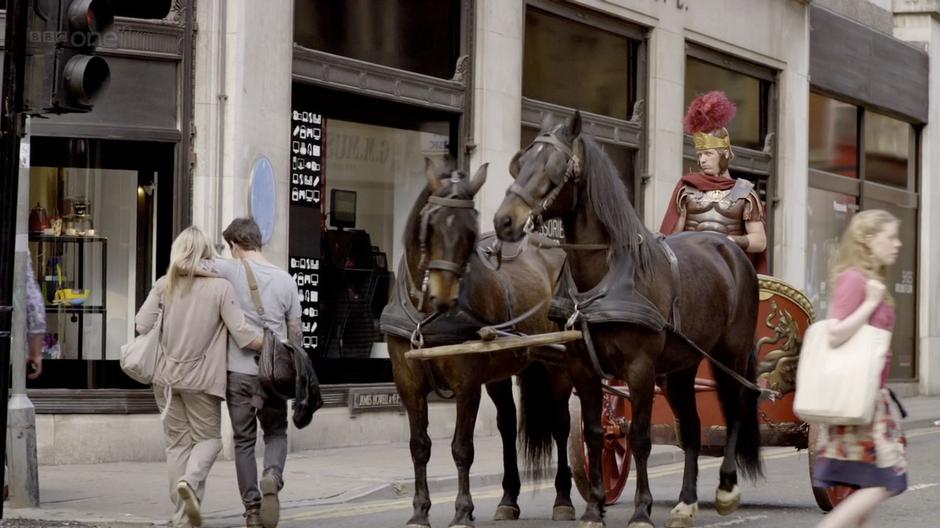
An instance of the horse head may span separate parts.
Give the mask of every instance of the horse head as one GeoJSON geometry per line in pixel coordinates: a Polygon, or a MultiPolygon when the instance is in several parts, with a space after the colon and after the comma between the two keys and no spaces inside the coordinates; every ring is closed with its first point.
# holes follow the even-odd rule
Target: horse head
{"type": "Polygon", "coordinates": [[[579,140],[582,124],[580,112],[576,111],[563,125],[553,125],[551,116],[547,115],[543,121],[540,133],[531,144],[516,153],[510,163],[509,171],[515,180],[494,217],[494,227],[499,238],[508,241],[517,241],[523,237],[526,230],[542,217],[556,217],[573,210],[577,206],[578,184],[581,176],[583,148],[579,140]]]}
{"type": "Polygon", "coordinates": [[[471,179],[463,171],[443,169],[426,157],[426,168],[429,196],[419,215],[418,241],[420,249],[419,271],[424,282],[422,288],[431,307],[438,312],[447,311],[455,305],[459,294],[460,279],[466,269],[474,250],[479,232],[478,214],[473,199],[486,180],[488,164],[482,164],[471,179]]]}

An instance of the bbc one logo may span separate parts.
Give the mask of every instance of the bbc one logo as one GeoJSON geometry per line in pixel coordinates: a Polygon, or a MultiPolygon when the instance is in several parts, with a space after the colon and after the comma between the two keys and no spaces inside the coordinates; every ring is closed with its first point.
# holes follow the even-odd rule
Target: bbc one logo
{"type": "Polygon", "coordinates": [[[76,32],[70,34],[64,31],[32,31],[28,33],[28,42],[31,44],[56,44],[61,43],[68,46],[79,48],[103,46],[104,47],[117,47],[118,41],[118,35],[114,32],[99,33],[95,32],[88,33],[76,32]]]}

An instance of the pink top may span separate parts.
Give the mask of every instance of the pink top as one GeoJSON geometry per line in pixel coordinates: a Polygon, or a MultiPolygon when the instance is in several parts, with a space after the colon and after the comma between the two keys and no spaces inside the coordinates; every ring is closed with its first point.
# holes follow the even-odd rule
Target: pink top
{"type": "MultiPolygon", "coordinates": [[[[841,320],[855,312],[864,302],[866,294],[866,286],[867,278],[859,268],[849,268],[838,276],[830,301],[827,318],[841,320]]],[[[869,324],[877,328],[893,331],[895,322],[895,309],[886,302],[882,301],[872,314],[869,320],[869,324]]],[[[882,386],[886,383],[889,374],[891,353],[890,349],[886,359],[886,364],[882,376],[882,386]]]]}

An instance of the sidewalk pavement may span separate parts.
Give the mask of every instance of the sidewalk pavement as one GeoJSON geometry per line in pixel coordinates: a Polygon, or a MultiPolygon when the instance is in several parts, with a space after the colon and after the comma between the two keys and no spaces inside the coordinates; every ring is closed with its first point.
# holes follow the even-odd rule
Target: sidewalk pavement
{"type": "MultiPolygon", "coordinates": [[[[41,466],[39,474],[42,506],[36,509],[4,509],[4,518],[42,520],[44,525],[67,521],[78,522],[93,526],[116,528],[169,525],[170,509],[165,465],[161,463],[108,463],[110,464],[41,466]]],[[[282,508],[287,511],[348,502],[410,498],[413,493],[413,471],[408,443],[391,444],[306,451],[289,455],[285,475],[286,486],[281,493],[282,508]]],[[[203,505],[206,527],[211,528],[244,526],[233,461],[220,461],[212,468],[203,505]]],[[[475,440],[476,455],[471,474],[471,487],[500,485],[502,475],[501,443],[498,437],[482,437],[475,440]]],[[[456,469],[452,460],[449,440],[436,440],[427,471],[431,492],[456,491],[456,469]]],[[[940,397],[916,397],[903,400],[909,414],[903,425],[909,430],[933,426],[940,417],[940,397]]],[[[650,461],[650,467],[681,461],[682,452],[673,446],[654,446],[650,461]]]]}

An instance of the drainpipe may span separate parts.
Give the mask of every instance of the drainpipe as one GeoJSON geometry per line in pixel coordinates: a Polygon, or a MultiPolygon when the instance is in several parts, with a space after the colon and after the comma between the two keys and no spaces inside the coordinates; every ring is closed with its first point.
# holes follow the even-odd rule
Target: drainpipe
{"type": "Polygon", "coordinates": [[[227,92],[226,68],[227,28],[227,0],[217,0],[217,63],[217,97],[216,132],[217,144],[216,159],[214,165],[216,173],[216,195],[215,200],[216,210],[215,235],[217,252],[223,252],[225,245],[222,237],[223,225],[223,214],[222,209],[223,203],[225,136],[225,116],[228,97],[227,92]]]}

